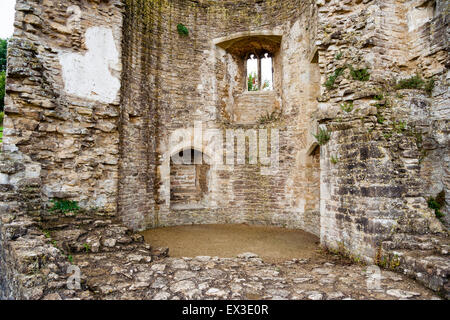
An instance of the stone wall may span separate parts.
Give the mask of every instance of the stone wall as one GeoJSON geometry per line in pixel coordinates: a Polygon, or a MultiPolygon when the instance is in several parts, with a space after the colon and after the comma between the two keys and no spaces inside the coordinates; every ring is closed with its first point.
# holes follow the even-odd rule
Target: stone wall
{"type": "Polygon", "coordinates": [[[433,15],[419,23],[417,19],[413,19],[417,25],[408,24],[408,12],[419,6],[434,6],[430,1],[366,1],[350,6],[350,2],[322,2],[319,9],[320,33],[319,59],[323,84],[340,68],[345,71],[337,77],[332,89],[322,88],[318,117],[331,133],[330,142],[321,149],[321,239],[323,244],[336,248],[344,248],[354,255],[359,255],[370,261],[374,261],[382,242],[398,232],[419,234],[443,232],[444,228],[427,205],[425,198],[444,189],[448,196],[448,137],[448,107],[443,107],[443,101],[448,100],[448,59],[446,35],[448,31],[448,9],[438,1],[433,15]],[[396,85],[398,80],[412,77],[417,73],[426,80],[435,79],[436,85],[429,96],[424,90],[400,90],[396,85]],[[352,70],[368,69],[371,78],[361,82],[351,75],[352,70]]]}
{"type": "MultiPolygon", "coordinates": [[[[392,257],[401,256],[404,271],[437,291],[448,286],[448,250],[439,244],[448,231],[428,207],[427,199],[442,192],[449,204],[448,77],[448,5],[445,1],[355,0],[340,1],[212,0],[108,0],[56,1],[18,0],[14,36],[9,45],[3,149],[5,155],[0,184],[2,200],[0,264],[18,265],[1,270],[2,287],[7,296],[21,296],[21,284],[15,284],[12,273],[42,249],[56,261],[62,258],[43,242],[42,235],[28,218],[11,219],[10,215],[22,211],[32,216],[47,205],[50,198],[77,200],[84,210],[93,209],[100,214],[115,215],[133,230],[180,224],[230,223],[268,224],[303,229],[320,236],[323,245],[375,263],[381,255],[392,257]],[[171,202],[171,158],[181,151],[195,149],[208,159],[209,171],[204,177],[207,190],[198,206],[175,206],[171,202]],[[274,55],[274,92],[245,93],[244,62],[242,54],[251,49],[244,39],[254,39],[274,55]],[[279,166],[275,169],[239,151],[222,153],[227,139],[259,139],[265,132],[269,138],[271,159],[279,166]],[[417,74],[425,81],[420,89],[399,89],[397,83],[417,74]],[[313,135],[318,132],[318,125],[330,132],[330,140],[320,146],[313,135]],[[188,28],[189,36],[179,35],[176,28],[180,22],[188,28]],[[438,251],[440,255],[419,264],[415,261],[438,251]],[[429,252],[411,255],[402,251],[425,248],[429,252]],[[39,248],[25,253],[27,245],[39,248]],[[232,155],[233,163],[224,162],[232,155]],[[423,270],[434,270],[425,276],[423,270]]],[[[36,297],[46,293],[47,288],[39,288],[36,297]]],[[[441,210],[448,213],[448,205],[441,210]]],[[[41,285],[30,283],[30,288],[41,285]]]]}
{"type": "Polygon", "coordinates": [[[66,285],[68,262],[66,257],[45,238],[37,222],[41,214],[41,181],[39,177],[39,164],[34,163],[28,156],[24,156],[17,152],[11,153],[0,153],[0,176],[1,180],[0,191],[0,299],[41,299],[57,289],[66,285]]]}
{"type": "Polygon", "coordinates": [[[318,190],[318,161],[310,161],[307,152],[313,142],[312,133],[316,129],[309,116],[316,106],[318,79],[310,62],[314,47],[314,25],[311,21],[316,12],[309,1],[219,1],[192,2],[188,1],[128,1],[126,7],[124,34],[124,64],[122,96],[121,137],[122,144],[119,195],[119,213],[127,223],[142,228],[154,226],[199,223],[260,223],[280,225],[295,228],[304,228],[319,234],[318,190]],[[206,150],[213,144],[205,131],[214,129],[225,138],[228,130],[243,130],[276,129],[280,131],[280,168],[277,174],[270,176],[261,174],[261,167],[253,164],[227,166],[218,161],[212,163],[204,210],[172,210],[170,202],[170,156],[180,151],[170,143],[171,136],[181,129],[193,132],[196,122],[201,123],[204,136],[198,141],[188,141],[182,148],[196,147],[210,157],[215,156],[206,150]],[[242,75],[244,59],[222,48],[221,43],[238,38],[255,36],[282,37],[274,59],[276,89],[269,93],[245,93],[242,75]],[[179,23],[186,25],[190,32],[188,37],[178,35],[176,28],[179,23]],[[274,111],[281,114],[264,125],[258,120],[274,111]]]}
{"type": "Polygon", "coordinates": [[[9,46],[3,150],[8,151],[20,151],[41,165],[42,192],[44,199],[54,198],[78,200],[83,207],[98,208],[113,215],[116,211],[118,171],[119,138],[118,131],[120,74],[121,70],[122,6],[120,1],[34,1],[17,0],[16,8],[15,31],[9,46]]]}
{"type": "MultiPolygon", "coordinates": [[[[314,122],[310,121],[310,113],[315,109],[318,84],[317,68],[310,63],[314,49],[315,7],[306,1],[225,2],[147,1],[87,1],[62,3],[18,1],[15,33],[10,45],[4,144],[4,151],[21,151],[41,165],[43,201],[54,198],[77,200],[83,208],[96,208],[108,214],[118,213],[128,225],[136,229],[175,224],[225,222],[238,223],[243,222],[272,224],[304,229],[319,234],[318,189],[318,163],[307,153],[313,143],[314,122]],[[195,121],[201,121],[205,129],[220,130],[225,138],[226,130],[275,129],[280,131],[280,169],[274,176],[263,176],[259,165],[212,166],[205,211],[172,212],[170,204],[170,155],[180,150],[171,150],[169,140],[172,133],[184,128],[193,128],[195,121]],[[256,35],[277,34],[277,51],[274,57],[275,92],[245,95],[241,79],[233,77],[236,57],[219,46],[219,39],[242,36],[249,33],[256,35]],[[176,31],[177,23],[184,23],[190,30],[190,37],[181,37],[176,31]],[[276,113],[277,117],[264,124],[259,124],[262,117],[276,113]]],[[[205,149],[211,141],[202,141],[205,149]]]]}
{"type": "MultiPolygon", "coordinates": [[[[107,293],[92,282],[99,273],[90,274],[93,265],[98,263],[76,261],[78,256],[88,259],[92,256],[96,260],[100,257],[106,257],[108,263],[100,263],[104,266],[114,264],[120,267],[132,261],[149,267],[149,263],[167,255],[167,248],[153,248],[144,242],[144,236],[134,233],[128,228],[95,210],[81,210],[67,213],[46,209],[42,201],[41,180],[36,170],[40,166],[28,157],[18,152],[1,152],[0,157],[0,249],[0,300],[8,299],[21,300],[43,300],[99,299],[107,293]],[[80,266],[86,266],[88,270],[80,272],[80,266]]],[[[100,272],[110,279],[114,271],[100,272]]]]}

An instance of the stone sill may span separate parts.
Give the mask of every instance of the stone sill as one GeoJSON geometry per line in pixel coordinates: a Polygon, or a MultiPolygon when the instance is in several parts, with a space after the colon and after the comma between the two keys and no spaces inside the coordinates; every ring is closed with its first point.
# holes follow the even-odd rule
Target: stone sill
{"type": "Polygon", "coordinates": [[[171,205],[170,208],[172,210],[178,211],[185,210],[199,210],[206,209],[206,206],[201,204],[173,204],[175,205],[171,205]]]}
{"type": "Polygon", "coordinates": [[[276,95],[276,94],[275,90],[272,90],[268,91],[246,91],[239,95],[245,96],[243,95],[262,95],[260,96],[269,95],[276,95]]]}

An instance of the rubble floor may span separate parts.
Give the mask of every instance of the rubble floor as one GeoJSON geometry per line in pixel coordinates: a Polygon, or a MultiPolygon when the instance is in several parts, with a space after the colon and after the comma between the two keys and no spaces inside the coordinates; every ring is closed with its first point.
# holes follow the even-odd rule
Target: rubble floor
{"type": "MultiPolygon", "coordinates": [[[[61,292],[63,298],[88,299],[135,299],[158,300],[212,299],[279,300],[285,299],[324,300],[367,299],[441,299],[434,292],[404,275],[381,269],[379,287],[371,281],[374,277],[372,268],[322,250],[317,243],[317,237],[304,233],[299,234],[286,232],[285,239],[281,236],[277,241],[281,243],[292,237],[306,237],[307,241],[296,258],[294,254],[283,260],[279,255],[275,260],[268,247],[260,256],[255,253],[241,253],[228,258],[221,255],[201,255],[190,257],[171,257],[171,251],[158,255],[149,256],[147,251],[141,248],[92,253],[79,252],[73,255],[73,264],[81,268],[82,289],[77,291],[65,290],[61,292]]],[[[183,242],[186,247],[194,247],[198,242],[190,242],[192,237],[197,237],[200,242],[211,235],[193,233],[183,242]]],[[[262,230],[258,227],[237,226],[221,228],[227,230],[262,230]]],[[[172,230],[185,230],[179,235],[199,227],[191,228],[176,228],[172,230]]],[[[238,238],[223,246],[235,245],[242,239],[238,238]]],[[[232,250],[252,248],[241,244],[232,250]]],[[[269,243],[270,237],[277,237],[269,232],[264,242],[269,243]]],[[[211,227],[210,234],[218,231],[220,227],[211,227]]],[[[229,249],[222,255],[233,255],[233,251],[229,249]]],[[[195,249],[190,249],[185,252],[195,253],[195,249]]],[[[263,246],[252,249],[264,250],[263,246]]],[[[59,296],[51,296],[47,298],[55,299],[59,296]]],[[[244,237],[251,237],[251,231],[244,237]]],[[[217,233],[219,238],[225,235],[217,233]]],[[[155,231],[160,234],[163,229],[155,231]]],[[[272,232],[276,230],[268,228],[272,232]]]]}
{"type": "Polygon", "coordinates": [[[341,258],[327,254],[313,259],[293,259],[280,263],[268,263],[252,253],[242,254],[234,258],[225,258],[202,256],[191,258],[177,258],[167,257],[151,263],[143,263],[136,254],[131,259],[123,253],[103,253],[78,255],[73,263],[81,267],[83,280],[88,283],[89,290],[75,295],[82,299],[105,299],[109,300],[122,299],[170,300],[201,299],[235,299],[258,300],[273,299],[280,300],[291,299],[318,300],[381,299],[385,300],[404,299],[440,299],[437,295],[410,278],[390,271],[382,270],[380,286],[368,287],[368,271],[366,266],[344,262],[341,258]]]}

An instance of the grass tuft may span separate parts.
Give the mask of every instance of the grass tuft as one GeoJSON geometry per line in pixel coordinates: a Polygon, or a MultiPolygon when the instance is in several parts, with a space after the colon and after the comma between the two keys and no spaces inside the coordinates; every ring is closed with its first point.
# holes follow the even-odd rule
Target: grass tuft
{"type": "Polygon", "coordinates": [[[80,210],[80,208],[77,202],[75,201],[66,200],[62,200],[58,199],[58,200],[53,199],[51,201],[53,205],[49,210],[52,211],[56,211],[64,213],[72,212],[74,213],[80,210]]]}

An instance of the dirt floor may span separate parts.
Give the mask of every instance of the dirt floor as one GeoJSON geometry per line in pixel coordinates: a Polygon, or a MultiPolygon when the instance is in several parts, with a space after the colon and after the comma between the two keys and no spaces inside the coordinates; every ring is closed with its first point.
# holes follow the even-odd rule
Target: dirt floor
{"type": "Polygon", "coordinates": [[[246,252],[251,252],[257,254],[266,261],[271,262],[278,262],[288,260],[295,258],[299,259],[312,258],[318,254],[319,244],[319,238],[306,232],[299,230],[291,230],[282,228],[262,226],[252,226],[242,224],[238,225],[203,225],[170,227],[154,229],[143,232],[146,242],[150,243],[153,247],[169,247],[169,256],[176,257],[217,256],[225,258],[235,257],[239,254],[246,252]]]}

